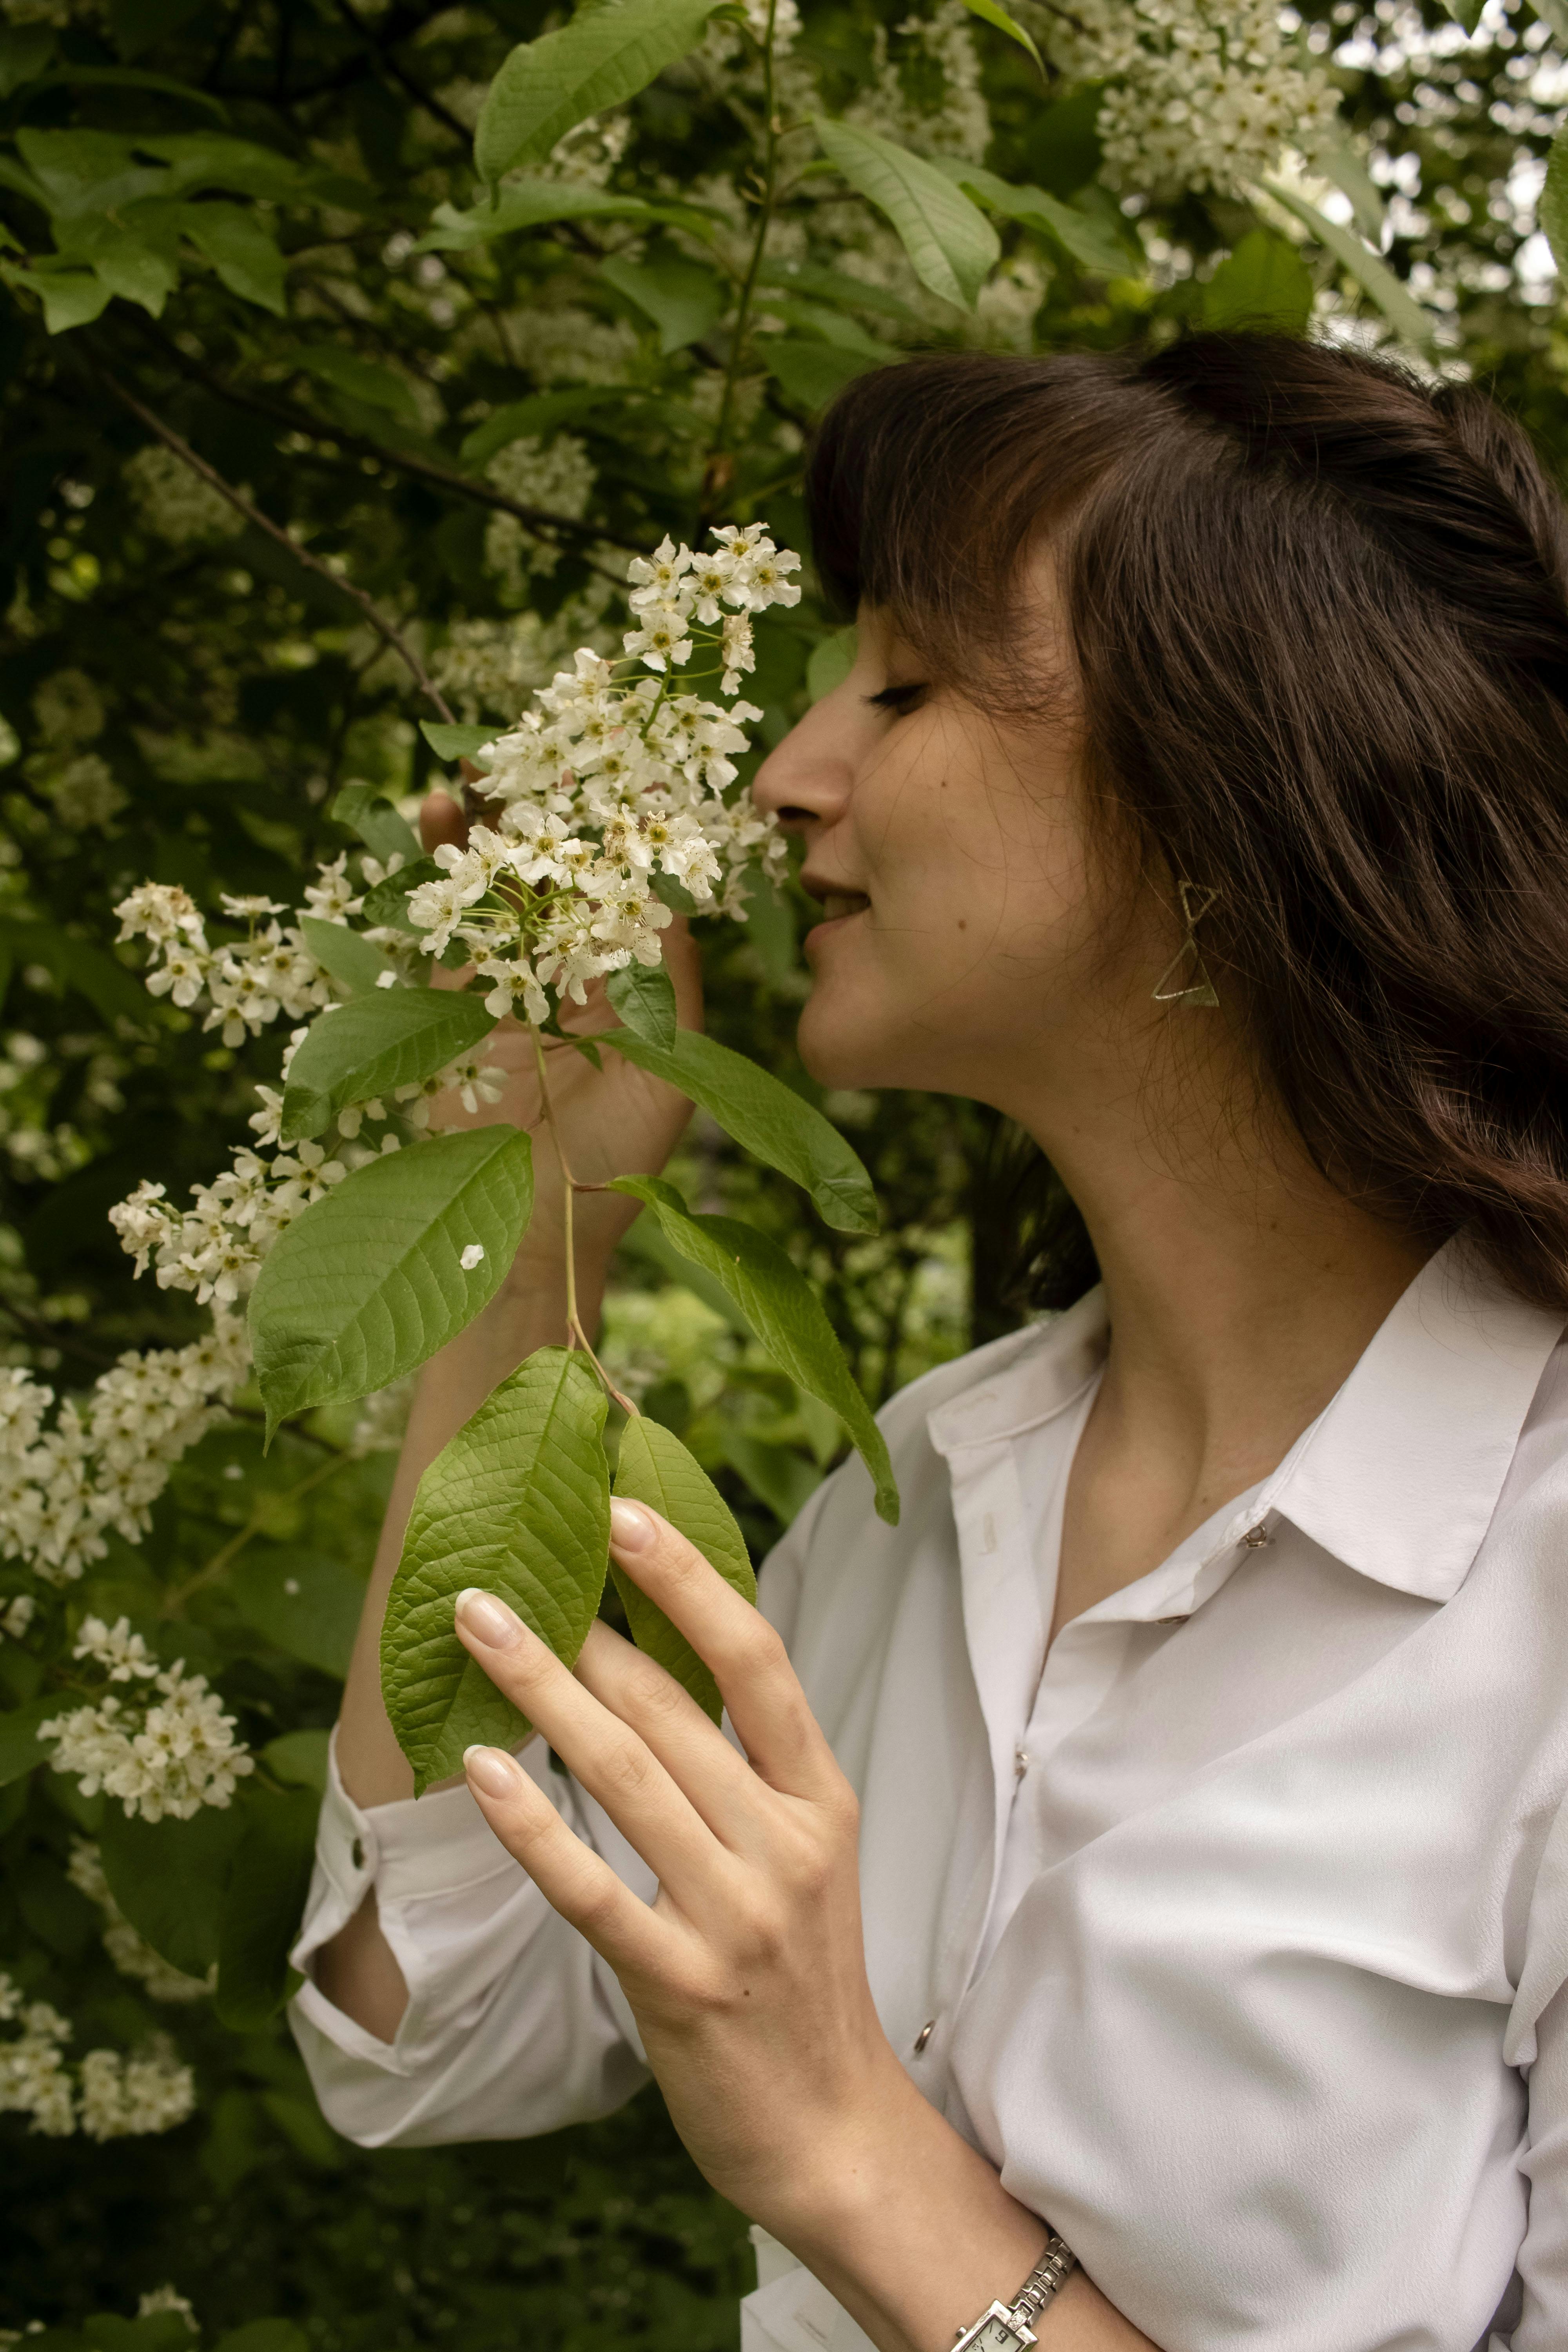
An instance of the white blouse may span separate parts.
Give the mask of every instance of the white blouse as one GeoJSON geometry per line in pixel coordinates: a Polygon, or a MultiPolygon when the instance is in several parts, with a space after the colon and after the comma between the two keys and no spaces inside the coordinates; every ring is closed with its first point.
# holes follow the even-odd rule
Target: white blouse
{"type": "MultiPolygon", "coordinates": [[[[927,1375],[882,1413],[903,1493],[902,1526],[884,1528],[858,1463],[826,1482],[766,1565],[761,1605],[784,1635],[807,1695],[861,1801],[866,1963],[881,2021],[921,2089],[998,2168],[1007,2190],[1058,2228],[1110,2300],[1167,2352],[1564,2352],[1568,2333],[1568,1371],[1562,1317],[1521,1304],[1451,1243],[1403,1296],[1335,1398],[1267,1479],[1215,1516],[1155,1570],[1064,1626],[1047,1661],[1062,1489],[1106,1348],[1101,1296],[927,1375]]],[[[633,2023],[615,1979],[492,1838],[464,1789],[362,1811],[333,1774],[297,1965],[304,1969],[374,1885],[410,2000],[391,2046],[356,2027],[306,1982],[292,2024],[329,2119],[364,2146],[527,2136],[609,2111],[647,2078],[633,2023]]],[[[863,2352],[868,2340],[818,2284],[771,2243],[742,2317],[745,2352],[863,2352]]],[[[652,1878],[603,1815],[532,1744],[524,1760],[569,1820],[644,1895],[652,1878]]]]}

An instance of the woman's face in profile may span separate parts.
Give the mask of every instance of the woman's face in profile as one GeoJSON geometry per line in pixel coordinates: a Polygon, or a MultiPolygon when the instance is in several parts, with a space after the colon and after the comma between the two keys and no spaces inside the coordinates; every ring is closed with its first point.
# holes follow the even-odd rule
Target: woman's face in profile
{"type": "MultiPolygon", "coordinates": [[[[762,766],[754,794],[805,843],[802,880],[825,910],[804,949],[816,982],[800,1025],[800,1050],[812,1075],[829,1087],[915,1087],[1010,1103],[1090,1034],[1119,991],[1107,965],[1106,889],[1088,852],[1078,751],[1071,720],[994,720],[952,688],[926,682],[914,655],[877,611],[861,607],[855,667],[843,683],[817,702],[762,766]]],[[[1057,612],[1046,567],[1039,567],[1032,631],[1051,627],[1057,612]]],[[[1157,943],[1150,943],[1151,973],[1160,971],[1157,943]]]]}

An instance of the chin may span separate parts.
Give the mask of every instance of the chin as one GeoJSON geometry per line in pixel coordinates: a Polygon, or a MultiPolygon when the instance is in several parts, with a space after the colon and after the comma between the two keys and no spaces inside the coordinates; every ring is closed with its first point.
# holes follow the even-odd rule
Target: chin
{"type": "Polygon", "coordinates": [[[803,1010],[797,1032],[797,1046],[807,1074],[825,1088],[879,1089],[894,1087],[919,1087],[928,1082],[910,1070],[910,1056],[868,1006],[857,1007],[846,1000],[836,1001],[832,992],[820,984],[803,1010]]]}

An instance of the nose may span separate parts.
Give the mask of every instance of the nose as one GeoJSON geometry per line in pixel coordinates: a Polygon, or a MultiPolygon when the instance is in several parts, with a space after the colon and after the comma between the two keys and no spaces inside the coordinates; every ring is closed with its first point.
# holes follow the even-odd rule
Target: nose
{"type": "Polygon", "coordinates": [[[853,776],[845,686],[841,685],[816,703],[763,762],[752,785],[754,801],[761,810],[774,816],[784,829],[810,840],[816,829],[832,826],[848,803],[853,776]]]}

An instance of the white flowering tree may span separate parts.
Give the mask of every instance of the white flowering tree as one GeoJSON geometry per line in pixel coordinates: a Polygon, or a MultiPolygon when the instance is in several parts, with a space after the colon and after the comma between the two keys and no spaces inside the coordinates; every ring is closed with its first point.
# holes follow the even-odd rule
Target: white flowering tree
{"type": "Polygon", "coordinates": [[[1548,236],[1568,222],[1568,169],[1551,162],[1568,86],[1563,0],[1275,6],[1270,0],[623,0],[575,13],[523,0],[437,12],[410,0],[0,0],[0,2159],[29,2253],[0,2279],[0,2332],[49,2322],[49,2351],[177,2352],[197,2322],[254,2352],[428,2340],[558,2341],[579,2302],[615,2336],[694,2352],[730,2342],[742,2244],[644,2108],[502,2183],[458,2153],[373,2161],[341,2149],[312,2108],[281,2019],[326,1747],[410,1374],[495,1295],[528,1224],[537,1161],[570,1204],[608,1184],[639,1205],[598,1332],[577,1318],[497,1391],[423,1482],[387,1625],[387,1698],[421,1784],[520,1724],[465,1675],[450,1630],[450,1534],[568,1655],[603,1607],[716,1706],[701,1665],[632,1587],[605,1589],[611,1481],[686,1524],[736,1585],[839,1454],[858,1447],[888,1516],[898,1507],[870,1408],[900,1379],[1001,1325],[995,1216],[968,1221],[993,1139],[977,1116],[916,1098],[820,1095],[793,1056],[798,900],[784,846],[746,796],[756,755],[844,671],[849,647],[800,557],[799,462],[814,415],[854,375],[933,343],[1027,352],[1252,325],[1397,344],[1421,365],[1494,374],[1548,445],[1568,449],[1567,361],[1548,236]],[[669,1083],[700,1108],[666,1180],[561,1164],[549,1107],[590,1055],[669,1083]],[[678,916],[702,944],[709,1031],[679,1031],[664,950],[678,916]],[[462,843],[423,854],[417,802],[441,782],[467,805],[462,843]],[[536,1072],[547,1116],[531,1134],[502,1117],[518,1067],[536,1072]],[[81,2202],[135,2217],[84,2252],[81,2202]],[[605,989],[618,1025],[586,1039],[584,997],[605,989]]]}

